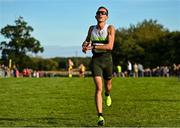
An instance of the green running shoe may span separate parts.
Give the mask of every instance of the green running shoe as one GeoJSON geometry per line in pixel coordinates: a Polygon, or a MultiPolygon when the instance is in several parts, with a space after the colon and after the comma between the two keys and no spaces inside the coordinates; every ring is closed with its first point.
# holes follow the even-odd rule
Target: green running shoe
{"type": "Polygon", "coordinates": [[[111,106],[112,102],[110,95],[108,96],[106,96],[106,104],[109,108],[111,106]]]}
{"type": "Polygon", "coordinates": [[[103,116],[98,116],[98,121],[97,122],[98,126],[103,126],[105,122],[103,116]]]}

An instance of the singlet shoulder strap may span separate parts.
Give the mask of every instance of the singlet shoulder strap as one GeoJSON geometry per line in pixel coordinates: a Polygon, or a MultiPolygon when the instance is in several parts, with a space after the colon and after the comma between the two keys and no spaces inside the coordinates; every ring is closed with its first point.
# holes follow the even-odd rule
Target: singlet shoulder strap
{"type": "Polygon", "coordinates": [[[92,25],[91,27],[90,25],[90,33],[92,33],[93,29],[96,28],[96,25],[92,25]]]}

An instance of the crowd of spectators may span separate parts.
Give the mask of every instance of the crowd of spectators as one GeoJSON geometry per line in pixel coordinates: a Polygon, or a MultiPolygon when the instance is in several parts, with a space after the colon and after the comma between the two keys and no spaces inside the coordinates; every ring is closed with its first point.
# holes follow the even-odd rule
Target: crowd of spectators
{"type": "Polygon", "coordinates": [[[5,77],[3,78],[10,77],[17,77],[15,78],[22,77],[34,77],[38,78],[40,77],[44,77],[44,73],[43,75],[42,72],[30,69],[29,68],[25,68],[22,72],[18,72],[20,71],[16,68],[18,67],[12,66],[14,67],[10,68],[2,64],[2,66],[0,63],[0,77],[5,77]]]}
{"type": "Polygon", "coordinates": [[[174,64],[171,66],[163,65],[165,66],[158,66],[154,68],[150,69],[152,68],[143,68],[143,65],[141,64],[134,63],[133,65],[128,61],[127,69],[124,71],[123,72],[120,65],[117,66],[117,72],[114,72],[114,76],[121,77],[132,77],[136,78],[141,77],[170,77],[174,76],[174,77],[176,76],[180,77],[180,64],[174,64]]]}
{"type": "MultiPolygon", "coordinates": [[[[138,63],[131,64],[131,62],[128,62],[127,69],[123,71],[122,70],[121,66],[119,64],[116,68],[118,69],[113,73],[114,77],[132,77],[136,78],[141,77],[177,77],[177,75],[180,79],[180,64],[174,64],[171,66],[158,66],[155,68],[143,68],[143,65],[141,64],[136,64],[138,63]]],[[[47,77],[64,76],[66,76],[68,73],[69,72],[65,73],[63,72],[59,73],[44,71],[33,70],[28,68],[26,68],[22,71],[20,72],[15,66],[11,68],[11,69],[6,66],[2,64],[0,64],[0,78],[13,77],[34,77],[32,78],[47,77]]],[[[78,70],[79,71],[79,75],[80,77],[89,76],[90,74],[86,75],[84,70],[83,69],[83,74],[81,70],[80,70],[82,66],[80,66],[78,70]]]]}

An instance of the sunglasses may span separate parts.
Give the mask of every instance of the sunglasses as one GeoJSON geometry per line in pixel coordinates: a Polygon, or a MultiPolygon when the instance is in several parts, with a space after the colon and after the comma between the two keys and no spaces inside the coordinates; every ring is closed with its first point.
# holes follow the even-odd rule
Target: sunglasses
{"type": "Polygon", "coordinates": [[[97,10],[96,15],[101,15],[99,14],[103,15],[107,15],[106,16],[108,15],[107,12],[103,11],[98,11],[97,10]]]}

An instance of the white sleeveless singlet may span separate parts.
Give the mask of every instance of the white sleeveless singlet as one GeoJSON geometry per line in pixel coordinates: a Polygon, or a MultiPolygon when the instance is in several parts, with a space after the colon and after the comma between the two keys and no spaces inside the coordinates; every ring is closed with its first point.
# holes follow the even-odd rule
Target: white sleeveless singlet
{"type": "MultiPolygon", "coordinates": [[[[98,30],[96,25],[93,26],[93,29],[91,33],[91,39],[90,37],[92,44],[93,45],[103,45],[108,43],[107,37],[108,33],[108,26],[110,26],[106,24],[103,29],[99,30],[98,30]]],[[[95,53],[103,53],[107,52],[107,50],[103,50],[93,49],[92,52],[95,53]]]]}

